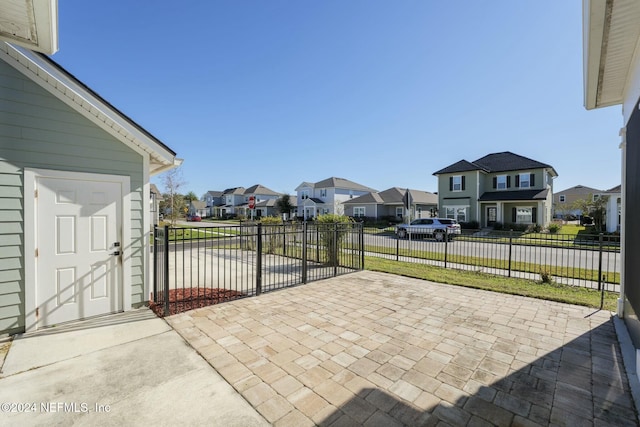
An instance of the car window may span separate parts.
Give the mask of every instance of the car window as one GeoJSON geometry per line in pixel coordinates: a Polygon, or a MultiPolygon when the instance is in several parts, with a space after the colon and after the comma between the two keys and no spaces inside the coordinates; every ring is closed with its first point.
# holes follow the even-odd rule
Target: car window
{"type": "Polygon", "coordinates": [[[452,219],[439,219],[438,221],[442,224],[456,224],[456,221],[452,219]]]}
{"type": "Polygon", "coordinates": [[[430,225],[433,224],[433,220],[429,219],[426,219],[425,221],[425,225],[426,224],[430,225]]]}

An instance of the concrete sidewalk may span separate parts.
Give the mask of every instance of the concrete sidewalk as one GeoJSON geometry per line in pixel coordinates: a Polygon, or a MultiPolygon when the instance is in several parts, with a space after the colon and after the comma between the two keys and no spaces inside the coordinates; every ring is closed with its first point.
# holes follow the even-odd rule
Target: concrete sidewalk
{"type": "Polygon", "coordinates": [[[18,335],[14,340],[0,372],[0,425],[170,425],[263,426],[269,424],[234,389],[163,320],[158,318],[148,308],[61,326],[33,334],[18,335]]]}

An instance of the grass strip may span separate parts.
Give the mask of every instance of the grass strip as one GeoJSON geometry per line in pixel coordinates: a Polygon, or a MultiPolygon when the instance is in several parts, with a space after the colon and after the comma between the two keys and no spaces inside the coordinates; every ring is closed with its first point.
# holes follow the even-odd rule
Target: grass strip
{"type": "MultiPolygon", "coordinates": [[[[553,283],[543,283],[536,281],[498,276],[485,273],[446,269],[429,265],[412,263],[367,256],[365,260],[365,269],[432,281],[435,282],[503,293],[584,306],[596,308],[600,307],[601,292],[596,290],[553,283]]],[[[605,291],[603,309],[615,312],[618,293],[605,291]]]]}

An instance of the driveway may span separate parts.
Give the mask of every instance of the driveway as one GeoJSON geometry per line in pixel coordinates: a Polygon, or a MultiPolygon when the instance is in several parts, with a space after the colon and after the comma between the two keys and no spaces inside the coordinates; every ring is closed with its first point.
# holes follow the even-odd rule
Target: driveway
{"type": "Polygon", "coordinates": [[[365,271],[180,314],[166,319],[228,382],[272,424],[282,426],[333,425],[391,426],[396,425],[489,425],[638,425],[638,417],[622,361],[612,313],[559,303],[440,284],[385,274],[365,271]]]}

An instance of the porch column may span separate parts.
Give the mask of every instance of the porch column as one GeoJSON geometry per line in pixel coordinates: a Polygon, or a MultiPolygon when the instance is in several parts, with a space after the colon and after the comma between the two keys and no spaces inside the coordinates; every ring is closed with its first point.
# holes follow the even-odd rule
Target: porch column
{"type": "Polygon", "coordinates": [[[497,203],[496,201],[496,209],[497,213],[496,217],[496,221],[504,224],[503,207],[503,203],[498,201],[497,203]]]}

